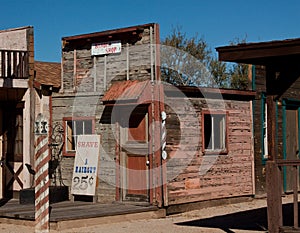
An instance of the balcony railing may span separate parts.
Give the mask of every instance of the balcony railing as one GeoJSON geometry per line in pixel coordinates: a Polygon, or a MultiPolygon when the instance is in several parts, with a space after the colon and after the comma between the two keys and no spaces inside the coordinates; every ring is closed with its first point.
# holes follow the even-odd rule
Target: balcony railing
{"type": "Polygon", "coordinates": [[[7,50],[0,50],[0,78],[24,79],[28,78],[29,74],[29,67],[28,65],[29,61],[28,57],[28,53],[27,51],[7,50]]]}

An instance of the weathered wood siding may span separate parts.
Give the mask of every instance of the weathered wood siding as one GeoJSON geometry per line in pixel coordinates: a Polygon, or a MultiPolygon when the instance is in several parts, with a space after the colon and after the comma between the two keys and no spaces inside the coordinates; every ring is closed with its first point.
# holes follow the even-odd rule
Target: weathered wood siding
{"type": "MultiPolygon", "coordinates": [[[[255,162],[255,176],[256,194],[261,195],[266,193],[266,183],[265,162],[262,156],[262,145],[263,141],[262,128],[263,127],[262,123],[263,119],[262,108],[262,94],[266,92],[266,70],[264,66],[258,66],[258,64],[255,68],[255,87],[256,95],[255,100],[253,105],[254,123],[254,140],[255,162]]],[[[280,95],[278,95],[277,104],[277,114],[276,118],[277,120],[276,124],[277,128],[277,145],[278,147],[276,156],[279,158],[283,158],[284,151],[283,144],[283,140],[285,140],[283,137],[283,110],[282,101],[284,98],[297,99],[299,100],[300,92],[300,74],[296,70],[298,69],[291,69],[285,70],[277,71],[277,80],[272,83],[274,89],[280,92],[280,95]]]]}
{"type": "MultiPolygon", "coordinates": [[[[35,91],[32,86],[32,82],[34,78],[34,32],[33,27],[22,27],[13,29],[1,30],[0,33],[0,50],[26,51],[28,55],[24,61],[25,65],[23,72],[22,79],[15,83],[4,78],[4,86],[0,88],[0,105],[2,106],[3,116],[8,115],[9,117],[9,121],[4,123],[4,127],[8,127],[5,134],[13,137],[10,144],[4,148],[2,153],[7,153],[7,161],[10,161],[11,166],[15,169],[20,169],[21,172],[15,175],[23,182],[22,188],[29,188],[32,184],[32,176],[25,167],[26,163],[33,165],[34,151],[34,123],[35,107],[34,103],[35,95],[35,91]],[[22,151],[23,155],[21,157],[17,156],[14,158],[14,153],[8,153],[4,151],[10,148],[14,148],[15,141],[16,137],[15,133],[16,121],[12,125],[8,125],[9,122],[16,118],[16,114],[22,105],[16,103],[24,103],[22,116],[23,120],[22,124],[23,126],[23,146],[22,151]],[[6,85],[10,86],[9,88],[3,87],[6,85]]],[[[5,73],[5,67],[9,68],[8,62],[4,59],[0,65],[0,73],[4,72],[5,73]]],[[[8,189],[19,190],[21,188],[18,183],[17,179],[13,179],[12,186],[8,189]]],[[[11,64],[13,73],[15,68],[12,64],[19,65],[19,60],[13,61],[13,53],[9,53],[12,59],[11,64]]],[[[7,172],[7,179],[10,179],[10,172],[7,172]]],[[[6,196],[9,197],[10,193],[6,196]]]]}
{"type": "MultiPolygon", "coordinates": [[[[100,100],[104,94],[110,87],[112,82],[117,80],[136,79],[141,80],[150,79],[151,71],[151,53],[154,59],[154,48],[150,46],[150,37],[154,38],[154,33],[150,34],[150,27],[145,27],[141,33],[136,35],[134,42],[131,35],[130,40],[125,38],[121,39],[122,45],[122,50],[121,54],[108,55],[104,56],[91,56],[91,42],[68,44],[63,48],[62,57],[62,87],[59,93],[53,95],[53,123],[58,122],[62,123],[63,117],[95,117],[95,133],[101,136],[101,143],[102,147],[100,156],[98,180],[99,184],[96,191],[99,202],[110,202],[115,200],[116,189],[115,184],[116,180],[115,153],[116,142],[114,133],[115,127],[114,123],[110,123],[110,116],[104,114],[105,107],[100,100]]],[[[74,157],[62,157],[61,165],[62,169],[62,177],[65,185],[70,186],[74,162],[74,157]]],[[[111,40],[106,37],[108,42],[111,40]]]]}
{"type": "Polygon", "coordinates": [[[223,100],[209,100],[209,107],[206,100],[202,98],[191,98],[186,100],[167,99],[168,105],[166,106],[167,118],[167,148],[169,156],[167,163],[167,170],[168,182],[167,186],[168,194],[168,205],[215,199],[253,195],[254,193],[254,179],[253,175],[254,167],[252,131],[251,101],[223,100]],[[228,114],[227,122],[228,138],[228,154],[224,155],[203,155],[202,150],[201,117],[202,110],[225,110],[228,114]],[[190,101],[190,107],[182,107],[184,101],[190,101]]]}
{"type": "Polygon", "coordinates": [[[91,57],[91,43],[87,43],[83,46],[79,46],[79,48],[71,49],[67,48],[63,49],[62,59],[63,75],[63,85],[62,90],[64,93],[69,92],[73,93],[75,92],[96,92],[103,95],[104,93],[110,86],[112,81],[121,80],[126,80],[126,78],[133,80],[137,79],[142,80],[150,79],[151,65],[151,54],[150,50],[152,49],[152,55],[154,60],[154,47],[150,45],[150,29],[146,28],[142,34],[141,38],[137,41],[133,43],[125,38],[122,41],[122,50],[121,54],[107,55],[91,57]]]}
{"type": "Polygon", "coordinates": [[[265,169],[265,162],[263,156],[262,146],[263,142],[262,127],[263,118],[262,113],[262,93],[266,93],[266,83],[265,68],[262,66],[255,66],[255,90],[257,93],[255,99],[253,102],[253,111],[254,133],[254,143],[255,165],[255,180],[256,194],[261,195],[265,193],[266,179],[265,174],[266,176],[265,169]]]}

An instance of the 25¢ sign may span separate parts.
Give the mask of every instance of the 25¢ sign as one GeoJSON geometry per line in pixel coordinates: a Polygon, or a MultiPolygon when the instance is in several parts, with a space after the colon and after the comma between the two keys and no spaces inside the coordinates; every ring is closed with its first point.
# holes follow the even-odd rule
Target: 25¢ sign
{"type": "Polygon", "coordinates": [[[77,139],[76,150],[73,173],[71,189],[71,194],[76,195],[95,195],[97,183],[98,163],[99,159],[100,141],[100,135],[79,135],[77,139]]]}

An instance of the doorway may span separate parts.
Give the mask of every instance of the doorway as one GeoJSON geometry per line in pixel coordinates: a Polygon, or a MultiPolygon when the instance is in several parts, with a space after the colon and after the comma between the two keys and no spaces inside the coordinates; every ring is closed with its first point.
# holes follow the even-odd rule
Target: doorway
{"type": "MultiPolygon", "coordinates": [[[[284,116],[283,123],[283,143],[284,159],[291,160],[295,160],[299,159],[299,143],[300,135],[299,137],[300,129],[299,131],[300,111],[300,102],[293,102],[293,103],[286,101],[288,103],[284,107],[283,118],[284,116]]],[[[284,192],[291,192],[293,189],[293,174],[291,165],[284,168],[284,192]]]]}
{"type": "Polygon", "coordinates": [[[149,159],[149,127],[148,106],[144,105],[140,105],[132,109],[132,107],[126,108],[123,107],[121,113],[122,119],[120,125],[120,169],[121,195],[122,201],[149,202],[149,179],[150,181],[149,173],[151,166],[149,159]]]}
{"type": "Polygon", "coordinates": [[[18,198],[18,193],[23,187],[23,179],[22,175],[23,167],[23,109],[21,105],[19,109],[18,106],[16,108],[8,107],[4,108],[0,108],[0,162],[0,198],[5,199],[18,198]]]}

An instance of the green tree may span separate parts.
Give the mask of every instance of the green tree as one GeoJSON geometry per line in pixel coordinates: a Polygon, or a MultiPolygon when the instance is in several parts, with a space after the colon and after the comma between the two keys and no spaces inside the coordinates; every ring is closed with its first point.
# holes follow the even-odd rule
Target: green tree
{"type": "Polygon", "coordinates": [[[207,68],[209,64],[211,55],[211,51],[206,43],[203,38],[198,38],[197,35],[191,38],[187,38],[186,34],[181,32],[182,31],[178,28],[172,30],[172,33],[165,38],[162,42],[161,51],[161,70],[162,80],[171,83],[175,85],[194,86],[204,86],[210,84],[209,75],[207,68]]]}
{"type": "MultiPolygon", "coordinates": [[[[228,70],[229,68],[230,85],[231,83],[230,87],[234,89],[239,89],[244,90],[248,88],[249,86],[248,72],[249,66],[248,64],[237,63],[233,63],[232,66],[229,66],[228,70]]],[[[247,43],[246,42],[246,35],[244,39],[235,38],[232,42],[231,40],[230,45],[234,45],[247,43]]]]}
{"type": "Polygon", "coordinates": [[[219,61],[213,54],[207,43],[203,38],[199,38],[197,35],[187,38],[186,33],[183,33],[180,28],[176,27],[162,42],[161,51],[161,76],[163,81],[179,86],[190,86],[213,87],[226,88],[245,89],[248,85],[247,73],[248,69],[246,65],[235,64],[230,66],[227,63],[219,61]]]}
{"type": "Polygon", "coordinates": [[[248,65],[246,64],[238,64],[236,63],[231,66],[229,74],[230,74],[230,88],[235,89],[245,90],[249,87],[248,72],[248,65]]]}
{"type": "Polygon", "coordinates": [[[228,69],[227,64],[224,62],[222,62],[213,57],[210,62],[209,67],[209,69],[213,78],[214,82],[216,85],[216,87],[223,88],[228,88],[230,87],[230,83],[228,69]]]}

